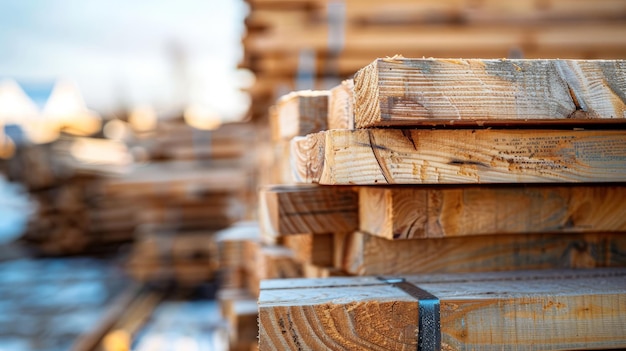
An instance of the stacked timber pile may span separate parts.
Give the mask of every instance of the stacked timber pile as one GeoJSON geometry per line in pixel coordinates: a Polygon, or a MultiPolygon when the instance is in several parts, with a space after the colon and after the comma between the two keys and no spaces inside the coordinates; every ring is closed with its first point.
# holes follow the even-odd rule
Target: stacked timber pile
{"type": "Polygon", "coordinates": [[[288,151],[295,184],[266,187],[262,190],[260,216],[263,236],[283,242],[285,237],[306,234],[301,256],[328,266],[320,276],[343,274],[376,277],[272,281],[261,282],[260,305],[260,350],[293,349],[404,349],[416,346],[447,350],[485,347],[494,343],[504,348],[527,346],[540,349],[623,348],[626,344],[622,328],[626,293],[625,275],[626,231],[626,152],[626,65],[625,61],[547,60],[462,60],[395,58],[376,60],[355,74],[354,82],[335,88],[343,93],[330,95],[327,121],[314,124],[295,110],[284,130],[294,131],[288,151]],[[347,129],[311,130],[310,126],[340,125],[347,129]]]}
{"type": "Polygon", "coordinates": [[[254,144],[256,138],[255,134],[254,125],[247,123],[230,123],[217,126],[211,130],[203,130],[191,127],[182,119],[165,119],[157,122],[154,131],[140,135],[136,143],[146,149],[150,160],[199,160],[224,159],[250,161],[254,158],[249,146],[254,144]]]}
{"type": "Polygon", "coordinates": [[[425,0],[420,1],[402,0],[379,1],[371,0],[247,0],[251,10],[246,21],[246,36],[243,41],[245,54],[242,65],[255,73],[257,80],[250,90],[253,100],[254,116],[266,116],[268,107],[282,94],[293,90],[330,88],[376,58],[396,54],[415,57],[550,58],[618,59],[626,56],[626,7],[621,0],[605,0],[590,2],[574,0],[524,0],[509,2],[494,0],[425,0]]]}
{"type": "Polygon", "coordinates": [[[626,345],[624,305],[626,270],[604,268],[593,270],[521,271],[509,272],[407,276],[403,279],[388,280],[364,277],[263,281],[259,304],[260,350],[468,350],[512,349],[527,350],[621,349],[626,345]]]}
{"type": "Polygon", "coordinates": [[[213,278],[218,266],[217,245],[215,241],[215,232],[226,227],[246,216],[247,197],[249,192],[249,182],[248,173],[243,169],[216,161],[197,162],[193,161],[168,161],[138,165],[129,173],[117,178],[108,180],[102,190],[109,196],[118,199],[122,198],[139,210],[136,218],[135,243],[128,262],[128,267],[133,275],[142,280],[172,281],[185,285],[193,285],[213,278]]]}
{"type": "Polygon", "coordinates": [[[7,174],[10,179],[21,183],[29,193],[34,209],[22,239],[42,254],[51,255],[73,254],[89,251],[99,251],[131,240],[135,225],[134,218],[134,209],[129,204],[106,198],[98,190],[103,179],[109,175],[107,172],[93,168],[85,169],[73,162],[63,152],[70,141],[65,138],[52,144],[40,145],[23,145],[18,148],[15,155],[7,161],[7,174]]]}
{"type": "Polygon", "coordinates": [[[218,243],[220,257],[220,288],[217,295],[222,315],[228,324],[229,350],[249,350],[258,344],[258,326],[257,322],[258,314],[257,302],[259,291],[259,283],[261,279],[274,278],[296,277],[301,276],[293,271],[298,269],[292,261],[292,254],[284,248],[273,246],[262,245],[258,222],[241,222],[217,233],[216,239],[218,243]]]}

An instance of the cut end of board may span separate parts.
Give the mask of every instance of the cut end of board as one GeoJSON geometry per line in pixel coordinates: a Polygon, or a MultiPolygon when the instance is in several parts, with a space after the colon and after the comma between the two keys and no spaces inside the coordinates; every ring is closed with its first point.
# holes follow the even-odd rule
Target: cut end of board
{"type": "Polygon", "coordinates": [[[354,108],[355,114],[362,117],[354,122],[354,128],[362,128],[376,124],[381,120],[381,112],[379,95],[378,68],[378,62],[382,59],[378,59],[356,72],[354,79],[354,108]]]}

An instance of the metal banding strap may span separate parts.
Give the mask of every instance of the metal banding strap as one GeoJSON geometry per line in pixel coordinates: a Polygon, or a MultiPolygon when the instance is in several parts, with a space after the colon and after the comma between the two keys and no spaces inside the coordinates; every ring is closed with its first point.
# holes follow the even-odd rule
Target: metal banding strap
{"type": "Polygon", "coordinates": [[[419,319],[418,324],[418,336],[417,351],[441,351],[441,333],[440,310],[440,302],[438,298],[430,293],[408,282],[403,278],[390,278],[378,277],[378,279],[400,289],[417,300],[418,304],[419,319]]]}

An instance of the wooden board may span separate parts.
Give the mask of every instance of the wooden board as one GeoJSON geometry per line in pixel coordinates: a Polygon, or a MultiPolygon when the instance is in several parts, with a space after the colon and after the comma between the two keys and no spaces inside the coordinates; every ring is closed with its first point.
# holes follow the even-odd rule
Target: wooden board
{"type": "MultiPolygon", "coordinates": [[[[473,26],[447,26],[422,24],[407,26],[356,26],[346,27],[342,53],[352,56],[361,55],[374,55],[381,57],[403,54],[408,57],[484,57],[488,54],[490,58],[506,57],[514,50],[518,50],[526,57],[538,58],[547,57],[619,58],[623,56],[626,39],[623,35],[626,25],[622,22],[601,22],[571,23],[547,22],[540,25],[512,26],[505,26],[497,24],[480,24],[473,26]]],[[[328,53],[330,30],[326,24],[314,26],[302,26],[282,28],[262,33],[250,33],[243,41],[246,51],[252,55],[261,55],[279,53],[288,53],[295,54],[304,48],[311,49],[321,53],[328,53]]]]}
{"type": "Polygon", "coordinates": [[[361,232],[357,232],[348,236],[342,254],[342,267],[347,273],[357,275],[440,273],[495,271],[530,269],[613,267],[626,265],[626,234],[589,234],[569,233],[547,234],[519,234],[459,237],[396,241],[381,238],[361,232]]]}
{"type": "Polygon", "coordinates": [[[191,198],[197,195],[211,193],[244,192],[248,187],[248,178],[247,173],[244,169],[232,168],[204,167],[201,163],[189,161],[183,162],[172,162],[154,163],[134,166],[130,172],[119,177],[108,179],[102,188],[103,194],[107,196],[119,196],[117,195],[140,197],[160,196],[169,197],[182,197],[191,198]]]}
{"type": "Polygon", "coordinates": [[[402,187],[383,187],[367,186],[359,187],[359,230],[391,240],[464,236],[471,235],[576,232],[626,232],[626,187],[621,185],[573,185],[569,186],[516,185],[426,187],[422,186],[402,187]]]}
{"type": "Polygon", "coordinates": [[[347,274],[341,270],[331,266],[320,266],[312,264],[303,264],[303,277],[308,278],[324,278],[340,276],[347,276],[347,274]]]}
{"type": "Polygon", "coordinates": [[[294,176],[297,181],[330,185],[379,184],[423,184],[549,182],[617,182],[626,180],[626,130],[471,130],[467,129],[437,130],[364,129],[358,130],[331,130],[310,135],[304,138],[293,138],[291,152],[294,176]]]}
{"type": "Polygon", "coordinates": [[[333,232],[349,232],[358,229],[358,195],[351,187],[331,187],[304,185],[283,186],[273,185],[262,189],[260,193],[260,208],[259,218],[264,236],[274,237],[295,234],[323,234],[333,232]]]}
{"type": "Polygon", "coordinates": [[[246,258],[245,264],[246,276],[246,287],[254,296],[258,296],[259,292],[259,284],[261,280],[266,279],[289,278],[302,277],[302,265],[295,260],[295,256],[293,251],[286,247],[277,245],[264,245],[259,242],[251,241],[246,241],[244,244],[244,255],[246,258]]]}
{"type": "Polygon", "coordinates": [[[331,89],[328,106],[328,129],[354,129],[354,118],[353,95],[354,83],[352,79],[344,81],[339,85],[331,89]]]}
{"type": "Polygon", "coordinates": [[[358,72],[354,77],[355,127],[360,128],[378,126],[413,126],[426,124],[491,123],[505,123],[520,124],[541,121],[554,122],[563,121],[569,123],[591,120],[595,123],[617,119],[626,121],[626,64],[625,60],[493,60],[471,59],[464,60],[395,58],[391,59],[378,59],[358,72]]]}
{"type": "Polygon", "coordinates": [[[423,22],[428,23],[462,23],[468,25],[480,23],[529,24],[553,21],[578,21],[603,20],[607,21],[623,19],[626,14],[626,8],[621,0],[603,0],[593,4],[584,1],[570,0],[548,0],[540,2],[529,0],[524,0],[512,2],[504,2],[496,0],[484,0],[480,2],[474,2],[470,0],[432,0],[416,2],[409,0],[394,0],[383,3],[373,0],[346,0],[347,13],[348,21],[357,23],[397,25],[423,22]]]}
{"type": "MultiPolygon", "coordinates": [[[[421,276],[406,277],[407,281],[431,293],[439,299],[441,344],[434,347],[443,350],[556,350],[625,348],[626,344],[624,329],[626,322],[626,270],[609,270],[535,272],[531,271],[467,276],[463,275],[421,276]]],[[[389,350],[416,350],[420,324],[418,301],[398,287],[370,277],[358,278],[297,279],[263,282],[259,303],[260,350],[344,350],[348,349],[389,350]]]]}
{"type": "Polygon", "coordinates": [[[215,240],[218,246],[220,265],[222,269],[228,268],[233,269],[243,268],[248,259],[244,252],[244,243],[248,241],[252,241],[254,242],[260,240],[260,232],[257,222],[238,222],[226,229],[216,232],[215,236],[215,240]]]}
{"type": "Polygon", "coordinates": [[[334,263],[334,248],[333,250],[334,239],[333,234],[328,233],[326,234],[303,234],[284,236],[284,245],[293,251],[296,260],[304,264],[326,267],[332,267],[334,263]]]}
{"type": "Polygon", "coordinates": [[[288,94],[282,97],[277,101],[275,113],[271,114],[272,120],[270,121],[272,132],[272,139],[276,141],[279,140],[288,140],[295,136],[301,136],[323,130],[327,130],[328,101],[329,91],[297,91],[288,94]]]}

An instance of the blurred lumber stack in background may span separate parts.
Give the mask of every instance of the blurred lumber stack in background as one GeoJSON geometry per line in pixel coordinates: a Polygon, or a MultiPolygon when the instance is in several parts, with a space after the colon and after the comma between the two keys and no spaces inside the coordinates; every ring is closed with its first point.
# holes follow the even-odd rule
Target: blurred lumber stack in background
{"type": "Polygon", "coordinates": [[[167,120],[158,124],[153,135],[135,142],[134,147],[142,147],[153,162],[137,165],[129,172],[117,178],[111,178],[104,185],[103,189],[110,197],[119,198],[141,209],[137,215],[136,241],[128,266],[135,277],[145,280],[170,281],[189,286],[212,280],[220,267],[215,233],[240,220],[253,218],[256,199],[257,164],[255,149],[257,138],[253,124],[247,123],[224,124],[212,130],[201,130],[186,125],[183,121],[167,120]]]}
{"type": "Polygon", "coordinates": [[[247,34],[243,41],[245,53],[241,66],[248,68],[256,74],[256,82],[250,90],[253,102],[253,116],[266,116],[268,107],[279,97],[293,90],[314,89],[330,89],[376,58],[400,54],[406,57],[475,58],[546,58],[613,59],[626,57],[626,6],[620,0],[605,0],[590,2],[575,0],[525,0],[521,1],[473,0],[416,1],[404,0],[385,1],[361,0],[336,1],[332,0],[304,0],[292,1],[270,0],[248,0],[250,12],[246,20],[247,34]]]}

